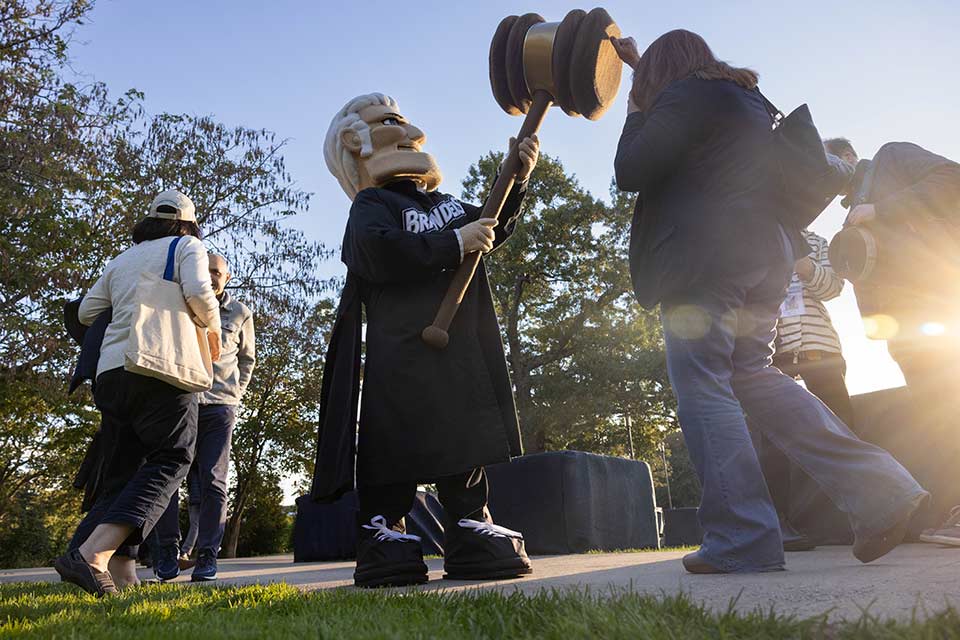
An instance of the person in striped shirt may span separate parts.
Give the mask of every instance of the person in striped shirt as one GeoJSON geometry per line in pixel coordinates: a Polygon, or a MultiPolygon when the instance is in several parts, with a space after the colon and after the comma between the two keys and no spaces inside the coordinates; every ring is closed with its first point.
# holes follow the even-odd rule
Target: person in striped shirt
{"type": "Polygon", "coordinates": [[[845,282],[831,267],[828,255],[829,246],[826,239],[806,229],[803,234],[812,252],[797,261],[786,299],[781,307],[781,316],[778,323],[774,365],[786,374],[801,378],[808,390],[819,398],[848,426],[853,427],[853,412],[845,382],[846,365],[837,332],[823,303],[840,295],[845,282]]]}

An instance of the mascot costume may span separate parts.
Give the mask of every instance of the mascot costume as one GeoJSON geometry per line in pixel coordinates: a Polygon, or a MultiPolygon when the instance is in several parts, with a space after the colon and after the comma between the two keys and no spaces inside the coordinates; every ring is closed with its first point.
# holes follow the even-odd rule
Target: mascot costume
{"type": "Polygon", "coordinates": [[[532,572],[521,534],[493,524],[487,508],[487,484],[483,465],[504,462],[522,452],[513,394],[491,293],[482,262],[451,327],[456,336],[444,351],[432,349],[420,339],[457,268],[471,252],[489,253],[509,237],[519,218],[527,179],[538,158],[539,143],[535,135],[519,142],[520,169],[499,221],[480,218],[481,209],[436,190],[442,178],[434,158],[422,150],[426,135],[405,118],[394,99],[378,93],[355,97],[334,116],[323,147],[326,164],[352,202],[342,245],[342,259],[348,270],[324,369],[317,457],[311,495],[319,501],[332,501],[356,486],[361,510],[355,583],[362,588],[426,583],[428,577],[419,538],[405,533],[404,517],[412,507],[418,484],[434,483],[446,513],[444,576],[453,579],[515,578],[532,572]],[[365,309],[366,323],[362,402],[360,398],[362,316],[365,309]]]}

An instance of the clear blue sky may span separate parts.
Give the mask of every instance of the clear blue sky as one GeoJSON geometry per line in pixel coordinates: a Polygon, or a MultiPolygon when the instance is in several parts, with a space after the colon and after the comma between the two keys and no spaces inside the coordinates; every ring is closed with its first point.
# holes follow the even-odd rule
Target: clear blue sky
{"type": "MultiPolygon", "coordinates": [[[[503,146],[521,123],[498,109],[489,91],[486,56],[492,32],[503,15],[536,10],[549,20],[560,20],[569,8],[591,6],[557,1],[528,2],[476,1],[365,2],[216,0],[99,0],[88,24],[80,28],[73,56],[75,69],[107,83],[116,93],[133,87],[145,92],[148,111],[211,114],[222,122],[272,130],[291,140],[286,152],[288,167],[302,188],[314,194],[311,209],[295,223],[312,237],[337,246],[350,204],[322,163],[322,140],[331,116],[349,97],[374,90],[396,96],[404,113],[428,134],[427,148],[437,157],[446,176],[441,188],[457,194],[467,167],[486,151],[503,146]]],[[[861,155],[869,158],[884,141],[909,140],[954,159],[960,159],[960,134],[956,122],[960,93],[956,64],[960,57],[960,4],[957,0],[781,3],[745,2],[651,2],[611,0],[604,5],[626,34],[635,36],[641,48],[664,31],[684,26],[703,35],[721,58],[759,70],[765,93],[785,111],[808,102],[822,134],[850,136],[861,155]]],[[[596,195],[606,196],[611,176],[613,155],[625,111],[624,88],[618,104],[597,124],[551,112],[540,135],[545,152],[558,157],[596,195]]],[[[849,386],[855,392],[899,384],[899,373],[881,345],[865,340],[850,289],[831,307],[850,362],[849,386]]],[[[828,238],[839,228],[844,212],[835,204],[813,227],[828,238]]],[[[340,272],[339,264],[329,263],[330,273],[340,272]]]]}

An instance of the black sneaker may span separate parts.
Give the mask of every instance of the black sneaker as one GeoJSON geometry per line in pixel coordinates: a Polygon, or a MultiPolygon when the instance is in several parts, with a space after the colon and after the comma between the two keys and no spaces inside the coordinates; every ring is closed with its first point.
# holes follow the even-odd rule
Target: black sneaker
{"type": "Polygon", "coordinates": [[[89,593],[99,598],[118,592],[109,571],[98,571],[86,562],[77,548],[56,559],[54,566],[62,581],[73,583],[89,593]]]}
{"type": "Polygon", "coordinates": [[[172,580],[180,575],[180,571],[178,559],[179,555],[178,545],[174,544],[172,545],[163,545],[156,549],[151,549],[151,553],[153,561],[153,567],[155,576],[162,581],[172,580]]]}
{"type": "Polygon", "coordinates": [[[531,563],[525,551],[524,540],[521,533],[491,523],[468,519],[460,519],[455,526],[446,527],[444,544],[445,556],[444,567],[446,572],[444,579],[471,580],[513,578],[533,573],[531,563]]]}
{"type": "Polygon", "coordinates": [[[198,553],[197,560],[191,575],[191,581],[196,582],[209,581],[213,581],[217,580],[217,560],[216,553],[211,549],[201,549],[198,553]]]}
{"type": "Polygon", "coordinates": [[[919,538],[921,542],[960,547],[960,506],[956,506],[951,509],[950,517],[938,528],[924,530],[919,538]]]}
{"type": "Polygon", "coordinates": [[[427,567],[423,560],[420,537],[403,533],[401,523],[399,531],[387,527],[385,517],[376,515],[368,524],[362,525],[357,547],[357,562],[354,578],[356,587],[369,588],[424,584],[428,581],[427,567]]]}

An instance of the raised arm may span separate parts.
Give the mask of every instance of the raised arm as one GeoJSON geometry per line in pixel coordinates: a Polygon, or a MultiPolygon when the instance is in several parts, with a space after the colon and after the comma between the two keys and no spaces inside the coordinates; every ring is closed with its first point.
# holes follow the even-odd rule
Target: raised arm
{"type": "Polygon", "coordinates": [[[680,81],[666,88],[657,99],[649,113],[637,112],[628,114],[619,142],[615,159],[615,173],[617,185],[621,190],[641,193],[673,170],[699,137],[703,120],[698,109],[699,97],[691,91],[688,81],[680,81]]]}

